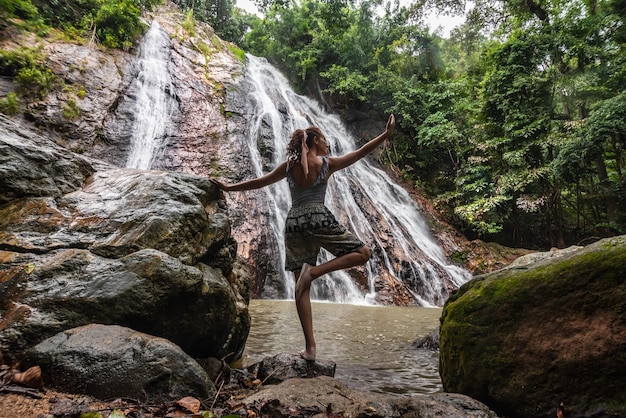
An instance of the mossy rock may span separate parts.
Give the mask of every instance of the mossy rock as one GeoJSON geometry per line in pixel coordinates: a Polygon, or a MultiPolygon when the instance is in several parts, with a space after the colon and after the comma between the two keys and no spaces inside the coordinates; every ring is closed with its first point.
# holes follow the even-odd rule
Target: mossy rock
{"type": "Polygon", "coordinates": [[[464,285],[445,304],[441,319],[440,352],[440,373],[445,391],[463,393],[483,402],[499,413],[511,417],[555,417],[558,404],[564,402],[568,418],[607,416],[626,417],[626,235],[599,241],[574,253],[515,268],[505,269],[477,277],[464,285]]]}

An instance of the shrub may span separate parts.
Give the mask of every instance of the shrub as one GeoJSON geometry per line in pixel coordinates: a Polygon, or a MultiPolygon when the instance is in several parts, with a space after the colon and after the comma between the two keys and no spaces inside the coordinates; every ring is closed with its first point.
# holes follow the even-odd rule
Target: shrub
{"type": "Polygon", "coordinates": [[[104,46],[114,48],[129,49],[133,43],[143,32],[144,27],[140,20],[141,12],[134,2],[130,0],[114,1],[116,0],[106,0],[95,13],[93,21],[96,28],[96,32],[100,41],[104,46]]]}
{"type": "Polygon", "coordinates": [[[15,77],[22,68],[28,68],[37,67],[41,58],[35,48],[28,48],[20,47],[14,50],[0,50],[0,75],[15,77]]]}
{"type": "Polygon", "coordinates": [[[19,99],[15,93],[12,92],[7,95],[7,97],[0,101],[0,112],[10,116],[17,114],[19,110],[19,99]]]}
{"type": "Polygon", "coordinates": [[[38,14],[38,9],[32,4],[31,0],[0,0],[0,11],[6,11],[9,16],[14,17],[12,16],[27,19],[37,18],[38,14]]]}
{"type": "Polygon", "coordinates": [[[51,70],[40,66],[36,66],[34,67],[25,67],[19,70],[15,78],[18,85],[19,90],[28,94],[32,93],[33,94],[42,97],[50,90],[55,80],[55,75],[51,70]]]}

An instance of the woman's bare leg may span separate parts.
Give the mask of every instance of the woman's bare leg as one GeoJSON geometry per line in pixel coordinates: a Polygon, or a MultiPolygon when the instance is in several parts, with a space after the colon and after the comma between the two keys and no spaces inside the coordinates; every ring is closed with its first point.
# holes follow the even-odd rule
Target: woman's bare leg
{"type": "Polygon", "coordinates": [[[305,349],[299,353],[306,360],[315,361],[316,349],[316,345],[313,332],[312,315],[310,297],[310,287],[313,280],[322,275],[335,271],[363,264],[369,260],[371,254],[368,247],[363,246],[355,252],[349,253],[331,260],[318,266],[312,266],[304,264],[296,284],[295,299],[297,309],[305,339],[305,349]]]}
{"type": "Polygon", "coordinates": [[[298,288],[298,284],[306,277],[308,277],[311,266],[307,264],[304,264],[299,278],[296,284],[296,297],[295,301],[298,314],[301,324],[305,339],[305,349],[300,352],[301,357],[308,361],[314,361],[316,354],[316,344],[313,331],[312,316],[310,297],[310,280],[307,286],[302,286],[302,282],[299,291],[298,288]]]}

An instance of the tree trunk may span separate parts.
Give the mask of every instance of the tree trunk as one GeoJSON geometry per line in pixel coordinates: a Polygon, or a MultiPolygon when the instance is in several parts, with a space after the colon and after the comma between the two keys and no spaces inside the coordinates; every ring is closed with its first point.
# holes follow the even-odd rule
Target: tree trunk
{"type": "Polygon", "coordinates": [[[605,163],[601,155],[596,157],[595,162],[597,173],[600,185],[600,191],[604,197],[605,204],[606,206],[608,224],[615,224],[617,220],[618,207],[616,199],[610,189],[610,185],[605,163]]]}

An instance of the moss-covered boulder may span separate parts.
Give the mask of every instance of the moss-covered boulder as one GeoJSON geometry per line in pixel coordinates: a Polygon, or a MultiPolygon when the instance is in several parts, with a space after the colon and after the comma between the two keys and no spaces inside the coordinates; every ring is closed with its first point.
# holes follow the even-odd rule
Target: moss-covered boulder
{"type": "Polygon", "coordinates": [[[445,304],[441,317],[440,372],[445,391],[463,393],[483,402],[499,413],[511,417],[555,417],[558,405],[563,402],[568,418],[608,416],[626,417],[626,235],[603,240],[570,254],[477,277],[463,286],[445,304]]]}

